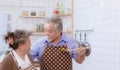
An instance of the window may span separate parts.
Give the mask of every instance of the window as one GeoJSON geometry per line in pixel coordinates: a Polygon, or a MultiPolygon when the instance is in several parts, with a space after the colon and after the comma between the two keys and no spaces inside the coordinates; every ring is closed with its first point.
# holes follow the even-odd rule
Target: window
{"type": "Polygon", "coordinates": [[[8,31],[12,30],[11,29],[10,22],[9,23],[10,19],[10,15],[5,13],[0,13],[0,62],[2,60],[3,56],[6,52],[7,51],[9,50],[7,44],[5,43],[4,36],[7,32],[8,31]]]}

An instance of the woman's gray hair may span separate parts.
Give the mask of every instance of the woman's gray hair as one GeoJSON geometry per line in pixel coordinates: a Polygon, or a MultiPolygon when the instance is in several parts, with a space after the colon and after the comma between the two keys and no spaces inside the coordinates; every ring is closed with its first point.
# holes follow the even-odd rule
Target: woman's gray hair
{"type": "Polygon", "coordinates": [[[9,45],[12,49],[16,50],[14,49],[17,49],[19,44],[25,44],[27,39],[28,39],[31,34],[31,32],[23,30],[15,30],[15,32],[8,32],[6,36],[5,34],[5,37],[6,43],[9,38],[13,38],[13,44],[9,43],[9,45]]]}
{"type": "Polygon", "coordinates": [[[47,20],[47,24],[51,23],[54,24],[55,24],[55,29],[58,30],[63,30],[63,22],[61,18],[57,17],[51,17],[53,18],[48,18],[47,20]]]}
{"type": "Polygon", "coordinates": [[[18,43],[24,44],[25,44],[25,43],[27,39],[31,34],[32,33],[24,30],[16,30],[14,33],[14,39],[15,43],[16,43],[20,44],[18,43]]]}

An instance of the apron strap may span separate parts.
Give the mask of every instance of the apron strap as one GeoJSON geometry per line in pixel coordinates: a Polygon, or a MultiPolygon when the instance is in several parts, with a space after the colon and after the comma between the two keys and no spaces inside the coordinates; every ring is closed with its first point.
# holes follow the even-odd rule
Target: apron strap
{"type": "Polygon", "coordinates": [[[14,55],[12,51],[9,53],[12,55],[13,59],[15,62],[18,68],[18,69],[22,69],[18,64],[17,60],[16,60],[14,55]]]}
{"type": "MultiPolygon", "coordinates": [[[[63,46],[67,47],[67,45],[66,41],[64,41],[64,45],[60,45],[63,46]]],[[[46,46],[49,46],[49,42],[47,40],[46,42],[46,46]]],[[[51,46],[53,46],[52,44],[51,46]]]]}

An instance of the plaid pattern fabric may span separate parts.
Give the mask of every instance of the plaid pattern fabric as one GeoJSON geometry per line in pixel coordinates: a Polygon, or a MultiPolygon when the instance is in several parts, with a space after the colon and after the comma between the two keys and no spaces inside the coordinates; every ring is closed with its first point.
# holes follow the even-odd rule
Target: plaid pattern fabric
{"type": "Polygon", "coordinates": [[[60,49],[67,48],[67,47],[68,46],[64,45],[59,47],[51,46],[47,46],[40,61],[40,66],[41,64],[40,69],[41,70],[72,70],[72,59],[69,53],[70,52],[67,52],[60,49]]]}

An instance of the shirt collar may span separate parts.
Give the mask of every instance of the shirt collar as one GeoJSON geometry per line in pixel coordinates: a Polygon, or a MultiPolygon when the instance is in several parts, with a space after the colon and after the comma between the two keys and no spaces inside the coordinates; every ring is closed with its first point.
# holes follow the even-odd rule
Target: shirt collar
{"type": "MultiPolygon", "coordinates": [[[[61,40],[58,42],[63,42],[61,41],[65,42],[68,41],[66,39],[66,35],[62,33],[61,40]]],[[[51,42],[48,42],[46,36],[43,40],[43,43],[49,43],[51,42]]]]}
{"type": "Polygon", "coordinates": [[[66,39],[66,35],[64,34],[62,34],[62,37],[60,41],[66,41],[64,42],[68,41],[66,39]]]}
{"type": "Polygon", "coordinates": [[[25,61],[21,59],[19,55],[13,50],[14,51],[12,51],[14,56],[13,59],[14,57],[17,62],[19,67],[20,66],[21,68],[28,67],[30,64],[31,66],[31,63],[27,55],[25,55],[25,61]]]}

